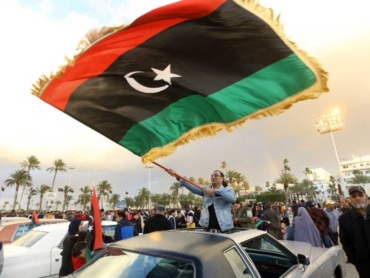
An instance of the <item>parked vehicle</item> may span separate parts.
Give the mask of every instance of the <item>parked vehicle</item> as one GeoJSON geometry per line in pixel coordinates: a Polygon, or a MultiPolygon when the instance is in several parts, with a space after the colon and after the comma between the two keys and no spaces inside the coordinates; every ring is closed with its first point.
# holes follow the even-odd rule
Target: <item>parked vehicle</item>
{"type": "Polygon", "coordinates": [[[18,218],[14,219],[11,219],[11,221],[3,222],[1,222],[0,227],[0,241],[4,243],[5,244],[10,243],[16,240],[24,235],[35,227],[45,225],[55,224],[57,223],[68,222],[67,220],[63,219],[39,219],[39,224],[35,226],[35,225],[31,224],[31,220],[26,218],[18,218]]]}
{"type": "MultiPolygon", "coordinates": [[[[49,276],[54,275],[58,276],[62,258],[61,253],[63,249],[63,241],[67,235],[68,227],[70,222],[53,225],[45,225],[35,228],[17,240],[8,245],[4,245],[4,267],[1,276],[6,278],[23,277],[32,278],[49,276]]],[[[115,227],[117,223],[112,221],[102,221],[103,232],[104,236],[110,238],[111,236],[111,232],[115,227]]]]}
{"type": "Polygon", "coordinates": [[[345,277],[344,253],[341,246],[336,246],[329,249],[314,247],[307,243],[290,241],[278,241],[267,233],[259,230],[233,229],[231,234],[205,232],[199,229],[175,230],[157,232],[131,238],[111,244],[96,256],[87,264],[69,277],[87,278],[94,277],[144,277],[149,278],[158,277],[175,278],[232,277],[259,278],[264,277],[284,277],[290,278],[303,277],[345,277]]]}

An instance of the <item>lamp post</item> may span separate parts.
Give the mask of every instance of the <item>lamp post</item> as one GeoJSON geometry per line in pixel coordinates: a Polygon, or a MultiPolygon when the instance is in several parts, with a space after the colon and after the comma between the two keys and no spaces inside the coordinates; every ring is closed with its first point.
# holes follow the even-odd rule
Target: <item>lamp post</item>
{"type": "Polygon", "coordinates": [[[69,183],[69,189],[71,186],[71,182],[72,170],[76,168],[74,167],[69,167],[68,169],[70,170],[70,174],[69,183]]]}
{"type": "Polygon", "coordinates": [[[338,165],[339,175],[341,178],[341,173],[340,162],[335,142],[333,134],[333,132],[338,131],[343,129],[343,125],[340,117],[340,113],[338,108],[333,109],[329,111],[331,112],[325,114],[319,115],[314,115],[316,122],[317,131],[322,135],[323,134],[330,133],[338,165]]]}
{"type": "Polygon", "coordinates": [[[151,204],[150,196],[151,184],[151,176],[150,171],[151,173],[151,168],[152,168],[155,166],[151,163],[147,163],[149,164],[145,164],[145,169],[146,167],[149,171],[148,185],[149,195],[148,209],[150,210],[151,204]]]}

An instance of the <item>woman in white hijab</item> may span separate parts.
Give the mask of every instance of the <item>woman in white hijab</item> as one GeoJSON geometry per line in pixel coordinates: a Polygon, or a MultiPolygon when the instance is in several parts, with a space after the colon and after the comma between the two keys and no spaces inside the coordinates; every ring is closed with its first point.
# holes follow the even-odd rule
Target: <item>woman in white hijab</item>
{"type": "Polygon", "coordinates": [[[294,241],[306,242],[311,244],[313,246],[318,247],[322,247],[322,244],[320,238],[320,234],[316,226],[305,208],[301,207],[298,210],[298,214],[294,219],[294,241]]]}

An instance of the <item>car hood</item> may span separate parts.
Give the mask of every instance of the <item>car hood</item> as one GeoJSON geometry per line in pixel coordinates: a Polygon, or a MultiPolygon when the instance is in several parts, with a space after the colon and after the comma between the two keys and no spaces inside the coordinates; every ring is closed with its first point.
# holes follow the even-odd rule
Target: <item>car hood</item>
{"type": "Polygon", "coordinates": [[[319,247],[314,247],[310,244],[309,243],[301,242],[286,240],[281,240],[280,242],[294,254],[297,255],[297,254],[301,254],[305,255],[309,257],[311,262],[315,262],[327,249],[319,247]]]}
{"type": "Polygon", "coordinates": [[[29,249],[30,248],[17,246],[11,244],[9,245],[4,245],[4,256],[5,258],[19,255],[20,254],[27,252],[29,249]]]}

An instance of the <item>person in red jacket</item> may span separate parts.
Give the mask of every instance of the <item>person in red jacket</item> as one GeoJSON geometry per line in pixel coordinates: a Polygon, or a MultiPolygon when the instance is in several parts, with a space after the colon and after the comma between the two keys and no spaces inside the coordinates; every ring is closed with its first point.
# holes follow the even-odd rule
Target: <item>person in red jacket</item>
{"type": "Polygon", "coordinates": [[[86,263],[86,242],[84,241],[78,241],[80,242],[76,242],[72,250],[72,262],[74,271],[78,270],[81,267],[86,263]]]}

